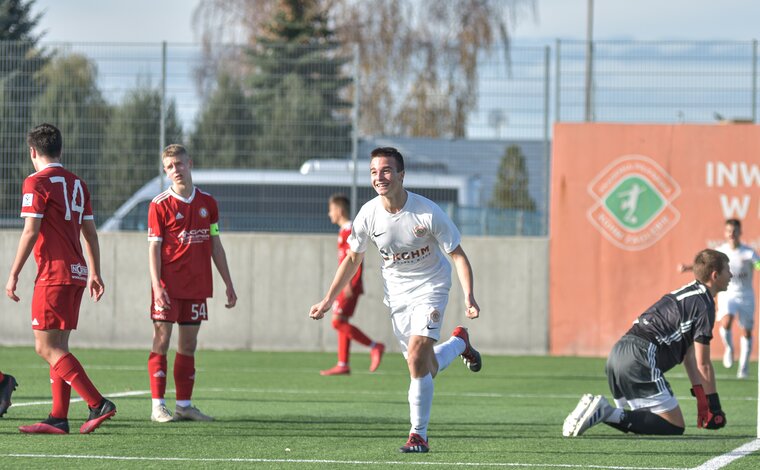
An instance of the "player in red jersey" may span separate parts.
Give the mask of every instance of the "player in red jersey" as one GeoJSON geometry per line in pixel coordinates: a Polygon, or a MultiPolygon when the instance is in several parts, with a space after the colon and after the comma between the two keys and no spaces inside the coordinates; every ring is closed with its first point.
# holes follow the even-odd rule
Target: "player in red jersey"
{"type": "MultiPolygon", "coordinates": [[[[350,374],[349,358],[350,344],[351,339],[371,348],[370,353],[371,361],[369,371],[374,372],[379,366],[385,348],[384,344],[374,342],[355,326],[349,323],[349,319],[353,316],[359,297],[363,292],[362,271],[361,265],[356,274],[335,300],[332,306],[332,326],[338,331],[338,362],[334,367],[320,372],[323,376],[350,374]]],[[[338,264],[342,262],[349,248],[348,239],[351,232],[350,205],[348,198],[342,194],[336,194],[330,197],[328,207],[328,215],[332,223],[340,227],[338,239],[338,264]]]]}
{"type": "Polygon", "coordinates": [[[28,132],[27,141],[35,172],[24,180],[21,216],[26,220],[6,287],[7,296],[18,303],[19,297],[15,294],[19,274],[33,249],[38,266],[32,302],[32,327],[34,334],[36,352],[50,365],[50,378],[53,400],[52,410],[48,418],[39,423],[18,428],[25,433],[66,434],[69,430],[67,417],[72,386],[90,407],[89,419],[80,427],[80,433],[90,433],[116,413],[115,405],[99,393],[74,355],[69,352],[68,342],[71,330],[76,330],[81,299],[86,286],[93,301],[99,301],[104,292],[104,283],[100,276],[100,256],[98,239],[87,185],[76,175],[66,170],[61,166],[62,138],[60,131],[54,125],[42,124],[28,132]],[[85,263],[80,241],[80,233],[83,237],[88,262],[85,263]]]}
{"type": "Polygon", "coordinates": [[[11,398],[12,392],[16,389],[17,383],[16,379],[13,376],[0,372],[0,417],[2,417],[10,406],[11,404],[11,398]]]}
{"type": "Polygon", "coordinates": [[[208,319],[206,299],[212,296],[212,281],[211,260],[215,264],[226,286],[226,308],[234,308],[237,298],[229,271],[225,252],[219,236],[217,203],[212,196],[193,186],[191,171],[194,163],[183,145],[173,144],[165,147],[162,157],[163,168],[172,183],[171,187],[154,198],[149,207],[148,219],[149,259],[152,290],[151,315],[154,325],[153,347],[148,362],[153,405],[151,421],[160,422],[184,420],[209,421],[213,419],[192,406],[191,399],[195,376],[194,356],[201,322],[208,319]],[[174,376],[176,391],[176,406],[173,418],[167,408],[164,400],[167,371],[167,354],[174,322],[179,325],[179,342],[174,364],[174,376]]]}

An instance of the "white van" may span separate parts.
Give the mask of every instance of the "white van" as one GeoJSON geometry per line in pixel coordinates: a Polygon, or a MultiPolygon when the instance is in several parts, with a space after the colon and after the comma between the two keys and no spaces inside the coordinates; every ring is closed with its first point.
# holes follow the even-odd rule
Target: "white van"
{"type": "MultiPolygon", "coordinates": [[[[340,192],[350,196],[352,176],[349,163],[344,161],[339,167],[315,168],[313,162],[308,162],[299,170],[193,169],[193,183],[200,189],[212,195],[219,202],[220,218],[220,230],[225,231],[250,231],[306,233],[332,233],[336,231],[327,217],[327,201],[330,195],[340,192]]],[[[405,187],[433,200],[452,215],[456,207],[478,205],[480,195],[478,179],[445,174],[411,172],[405,176],[405,187]]],[[[159,193],[170,186],[168,178],[156,176],[136,192],[99,227],[99,231],[113,231],[126,230],[147,231],[147,218],[149,203],[159,193]]],[[[368,169],[359,172],[357,188],[358,203],[362,204],[376,195],[375,191],[371,188],[368,169]]],[[[369,161],[359,163],[360,168],[369,169],[369,161]]]]}

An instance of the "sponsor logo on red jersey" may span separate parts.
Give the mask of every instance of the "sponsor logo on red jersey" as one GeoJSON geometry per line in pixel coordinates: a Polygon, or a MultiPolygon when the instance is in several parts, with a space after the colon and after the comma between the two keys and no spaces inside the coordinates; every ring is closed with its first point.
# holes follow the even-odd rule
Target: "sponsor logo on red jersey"
{"type": "Polygon", "coordinates": [[[71,271],[71,276],[73,279],[84,280],[86,281],[88,276],[88,267],[80,263],[70,265],[71,271]]]}
{"type": "Polygon", "coordinates": [[[201,228],[203,229],[184,230],[179,233],[177,237],[181,244],[185,244],[202,243],[210,239],[210,229],[201,228]]]}

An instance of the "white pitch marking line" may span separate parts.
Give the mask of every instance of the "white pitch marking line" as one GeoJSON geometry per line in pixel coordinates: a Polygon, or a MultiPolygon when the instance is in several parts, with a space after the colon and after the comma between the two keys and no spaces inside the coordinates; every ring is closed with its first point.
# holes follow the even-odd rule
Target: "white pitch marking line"
{"type": "Polygon", "coordinates": [[[443,466],[478,467],[482,466],[499,467],[530,467],[553,468],[584,468],[618,470],[688,470],[683,468],[673,467],[640,467],[566,464],[504,463],[441,462],[380,461],[363,461],[316,459],[277,459],[255,458],[199,458],[165,457],[119,456],[95,455],[47,454],[0,454],[1,457],[22,458],[31,458],[104,460],[180,462],[226,462],[249,463],[290,463],[364,465],[398,465],[443,466]]]}
{"type": "MultiPolygon", "coordinates": [[[[437,392],[435,396],[458,397],[499,398],[534,399],[572,399],[577,400],[581,394],[540,394],[518,393],[478,392],[437,392]]],[[[324,395],[339,394],[345,397],[345,390],[312,390],[284,389],[248,388],[232,387],[228,388],[212,387],[197,387],[193,390],[199,391],[219,393],[229,392],[250,393],[266,393],[308,395],[324,395]]],[[[400,391],[354,390],[351,394],[358,395],[393,396],[407,395],[407,391],[400,391]]],[[[731,397],[721,398],[722,401],[755,401],[758,397],[747,396],[743,397],[731,397]]],[[[693,400],[693,397],[683,395],[676,398],[685,400],[689,399],[693,400]]]]}
{"type": "Polygon", "coordinates": [[[724,454],[711,459],[699,466],[694,468],[693,470],[716,470],[724,467],[736,460],[746,456],[756,451],[760,450],[760,439],[756,439],[724,454]]]}
{"type": "MultiPolygon", "coordinates": [[[[152,393],[149,391],[141,390],[139,391],[133,391],[121,392],[103,395],[106,397],[109,398],[115,398],[146,395],[152,393]]],[[[46,405],[52,404],[52,399],[47,401],[23,402],[14,402],[11,406],[12,408],[29,406],[46,405]]],[[[69,401],[72,403],[84,401],[82,398],[73,398],[69,401]]]]}

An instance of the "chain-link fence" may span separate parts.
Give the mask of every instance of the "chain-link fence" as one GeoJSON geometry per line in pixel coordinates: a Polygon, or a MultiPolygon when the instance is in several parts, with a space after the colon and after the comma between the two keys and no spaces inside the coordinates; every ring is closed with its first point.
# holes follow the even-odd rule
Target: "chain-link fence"
{"type": "Polygon", "coordinates": [[[508,52],[497,50],[480,56],[475,87],[453,101],[445,86],[399,80],[391,85],[397,109],[383,109],[365,89],[378,80],[369,74],[387,74],[386,80],[396,80],[390,72],[362,67],[358,55],[324,47],[219,47],[212,58],[199,46],[175,44],[46,44],[0,43],[0,226],[19,226],[20,185],[24,177],[33,171],[25,143],[25,132],[39,122],[51,122],[63,130],[65,164],[89,183],[98,222],[102,229],[143,230],[150,198],[168,185],[160,176],[160,151],[166,143],[186,143],[196,163],[196,184],[219,198],[224,229],[239,230],[333,233],[326,215],[327,196],[344,191],[359,205],[373,196],[368,174],[368,152],[379,146],[397,146],[407,160],[406,186],[435,200],[450,213],[464,234],[546,236],[551,122],[586,120],[630,122],[713,122],[724,119],[756,120],[757,43],[682,43],[594,42],[592,61],[586,61],[584,42],[564,41],[547,46],[514,44],[508,52]],[[385,119],[399,120],[384,128],[396,129],[395,135],[380,135],[372,123],[385,119]],[[439,122],[457,118],[457,127],[439,122]]]}

